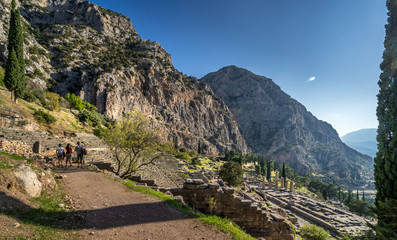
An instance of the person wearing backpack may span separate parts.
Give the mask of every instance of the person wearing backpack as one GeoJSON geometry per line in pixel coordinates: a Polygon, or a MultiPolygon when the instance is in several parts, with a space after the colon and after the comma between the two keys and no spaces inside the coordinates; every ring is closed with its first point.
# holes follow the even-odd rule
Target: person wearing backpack
{"type": "Polygon", "coordinates": [[[58,162],[58,167],[63,167],[63,160],[65,156],[65,152],[63,146],[62,148],[62,144],[59,144],[59,146],[56,150],[58,162]]]}
{"type": "Polygon", "coordinates": [[[71,145],[71,144],[68,143],[66,147],[66,161],[65,165],[67,166],[69,161],[70,168],[71,166],[72,168],[72,163],[71,159],[72,157],[73,149],[71,145]]]}
{"type": "Polygon", "coordinates": [[[84,156],[86,152],[85,146],[79,144],[81,143],[78,141],[77,144],[76,148],[75,146],[75,151],[77,155],[77,162],[78,166],[76,166],[82,168],[84,163],[84,156]]]}

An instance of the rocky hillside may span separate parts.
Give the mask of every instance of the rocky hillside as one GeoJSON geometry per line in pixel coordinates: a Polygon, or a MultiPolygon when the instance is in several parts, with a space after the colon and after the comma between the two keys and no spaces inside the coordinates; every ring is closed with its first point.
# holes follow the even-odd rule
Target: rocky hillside
{"type": "MultiPolygon", "coordinates": [[[[28,84],[30,89],[49,89],[64,95],[74,93],[96,106],[100,112],[114,119],[119,118],[136,108],[153,118],[155,124],[162,132],[163,137],[181,147],[196,149],[200,141],[204,152],[215,153],[233,149],[243,152],[247,150],[245,142],[229,109],[219,98],[215,97],[210,87],[193,77],[188,77],[173,67],[171,56],[156,42],[141,39],[132,24],[129,18],[86,1],[74,0],[20,0],[20,11],[24,18],[25,32],[25,47],[28,84]]],[[[10,0],[1,0],[0,5],[0,67],[5,63],[10,0]]]]}
{"type": "Polygon", "coordinates": [[[364,180],[372,177],[372,159],[368,156],[361,154],[345,145],[339,138],[337,133],[330,124],[319,120],[315,117],[301,104],[282,91],[271,79],[253,74],[247,70],[232,66],[228,66],[206,76],[201,79],[210,85],[216,95],[224,101],[235,116],[241,132],[246,140],[247,144],[255,153],[264,155],[279,162],[285,162],[299,173],[317,173],[335,175],[342,179],[351,179],[364,180]]]}

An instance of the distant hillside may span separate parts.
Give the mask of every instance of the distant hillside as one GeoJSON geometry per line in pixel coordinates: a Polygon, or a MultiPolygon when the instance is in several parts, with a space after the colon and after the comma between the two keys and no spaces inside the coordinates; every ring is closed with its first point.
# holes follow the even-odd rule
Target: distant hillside
{"type": "Polygon", "coordinates": [[[377,150],[377,140],[376,142],[377,131],[374,127],[369,129],[363,129],[349,133],[341,137],[341,140],[346,144],[352,148],[360,152],[368,155],[372,157],[375,157],[377,150]]]}
{"type": "Polygon", "coordinates": [[[284,92],[271,79],[257,75],[247,70],[232,66],[228,66],[202,77],[202,81],[209,84],[215,93],[219,97],[226,103],[236,119],[240,130],[246,140],[247,144],[254,153],[261,154],[280,163],[285,162],[300,174],[313,173],[320,173],[333,179],[365,181],[372,178],[373,160],[368,156],[360,153],[344,144],[339,138],[337,133],[330,124],[319,120],[308,111],[304,106],[284,92]]]}

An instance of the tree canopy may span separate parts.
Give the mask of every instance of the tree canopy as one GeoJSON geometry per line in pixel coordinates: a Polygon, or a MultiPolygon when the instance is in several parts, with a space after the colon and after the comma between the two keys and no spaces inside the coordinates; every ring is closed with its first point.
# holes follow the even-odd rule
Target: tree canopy
{"type": "Polygon", "coordinates": [[[396,52],[397,46],[397,4],[395,0],[387,0],[386,4],[388,11],[388,21],[386,25],[386,35],[384,43],[385,49],[383,55],[383,61],[380,66],[382,71],[378,83],[379,87],[377,113],[378,122],[379,122],[377,133],[378,149],[375,159],[375,166],[374,170],[375,184],[377,191],[375,204],[376,208],[376,213],[378,217],[378,223],[376,229],[377,238],[382,239],[397,239],[397,146],[397,85],[396,81],[397,75],[397,56],[396,52]]]}
{"type": "Polygon", "coordinates": [[[10,25],[8,33],[8,43],[7,47],[8,51],[8,56],[5,69],[4,84],[11,93],[15,101],[18,98],[22,98],[26,88],[25,71],[25,65],[23,45],[23,40],[24,38],[22,28],[22,21],[19,9],[16,6],[15,0],[12,0],[11,6],[10,25]]]}
{"type": "Polygon", "coordinates": [[[153,164],[158,160],[173,153],[173,143],[162,143],[158,132],[151,127],[151,121],[143,114],[135,110],[127,118],[123,118],[120,122],[110,129],[105,129],[101,131],[100,136],[109,147],[114,157],[113,159],[116,165],[116,174],[123,178],[127,178],[129,177],[140,168],[146,165],[153,164]]]}
{"type": "Polygon", "coordinates": [[[222,167],[219,173],[222,179],[230,185],[233,186],[237,186],[242,184],[243,182],[243,171],[241,166],[239,163],[231,161],[227,162],[222,166],[222,167]]]}

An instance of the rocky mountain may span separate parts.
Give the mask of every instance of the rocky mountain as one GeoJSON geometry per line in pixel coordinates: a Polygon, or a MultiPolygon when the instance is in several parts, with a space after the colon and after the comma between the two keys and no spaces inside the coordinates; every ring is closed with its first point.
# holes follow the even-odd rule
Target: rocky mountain
{"type": "MultiPolygon", "coordinates": [[[[233,149],[243,152],[248,150],[236,122],[228,108],[221,100],[214,95],[210,87],[193,77],[186,76],[173,67],[171,56],[156,42],[141,39],[129,18],[86,1],[76,0],[19,0],[19,8],[24,19],[25,37],[26,70],[29,89],[49,89],[63,95],[74,93],[96,106],[100,112],[114,119],[120,118],[134,109],[138,109],[153,119],[155,124],[161,131],[164,138],[182,147],[196,149],[200,140],[203,151],[215,153],[233,149]]],[[[7,54],[6,50],[10,0],[1,0],[0,5],[0,66],[4,66],[7,54]]]]}
{"type": "Polygon", "coordinates": [[[377,143],[376,139],[377,133],[377,129],[373,128],[368,128],[370,129],[361,129],[357,131],[351,132],[341,137],[341,140],[347,145],[356,150],[360,152],[368,155],[372,157],[375,157],[377,152],[377,143]]]}
{"type": "Polygon", "coordinates": [[[349,179],[364,180],[372,177],[373,162],[371,158],[352,149],[344,144],[339,138],[337,133],[330,124],[319,120],[306,110],[304,106],[282,91],[271,79],[254,74],[250,71],[233,66],[229,66],[204,76],[201,80],[210,85],[213,90],[229,107],[236,119],[240,130],[246,140],[248,146],[254,153],[261,154],[280,163],[285,162],[300,174],[311,173],[318,173],[343,179],[349,179]]]}

